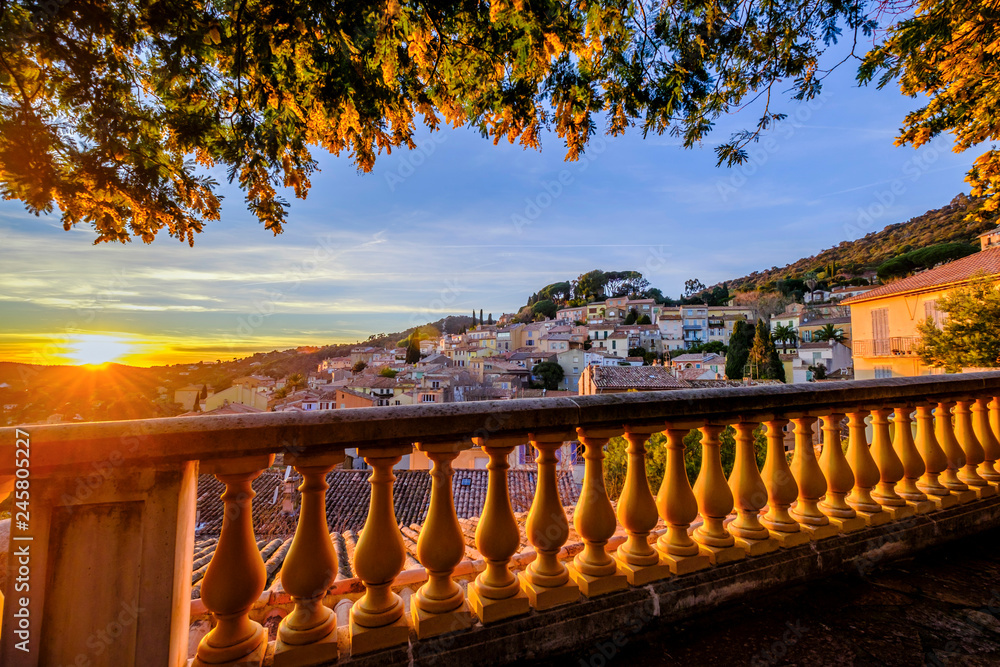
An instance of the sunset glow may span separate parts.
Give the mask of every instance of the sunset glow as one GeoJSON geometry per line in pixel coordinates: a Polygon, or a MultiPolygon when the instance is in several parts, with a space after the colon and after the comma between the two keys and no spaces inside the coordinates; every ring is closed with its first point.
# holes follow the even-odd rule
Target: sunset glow
{"type": "Polygon", "coordinates": [[[126,339],[114,335],[77,334],[70,339],[66,355],[74,364],[85,365],[98,365],[120,361],[133,349],[133,344],[126,339]]]}

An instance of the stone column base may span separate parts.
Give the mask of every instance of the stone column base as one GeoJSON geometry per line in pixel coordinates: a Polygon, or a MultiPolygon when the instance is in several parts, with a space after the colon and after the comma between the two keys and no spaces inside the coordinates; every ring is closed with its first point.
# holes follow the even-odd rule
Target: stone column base
{"type": "Polygon", "coordinates": [[[974,486],[970,485],[969,489],[975,493],[977,499],[982,500],[982,499],[992,497],[997,495],[997,487],[989,483],[984,486],[974,486]]]}
{"type": "Polygon", "coordinates": [[[293,645],[285,644],[279,640],[276,643],[273,663],[274,667],[307,667],[318,664],[326,664],[337,661],[339,656],[338,637],[338,631],[335,624],[333,630],[325,637],[313,643],[302,645],[293,645]]]}
{"type": "Polygon", "coordinates": [[[822,525],[800,524],[801,529],[812,541],[816,541],[829,538],[840,534],[840,530],[836,525],[829,523],[830,524],[822,525]]]}
{"type": "Polygon", "coordinates": [[[908,505],[897,506],[889,505],[882,505],[883,511],[889,514],[892,520],[899,520],[911,517],[915,515],[915,509],[908,505]]]}
{"type": "Polygon", "coordinates": [[[848,518],[828,516],[831,525],[837,527],[840,533],[847,533],[856,531],[865,528],[867,524],[864,519],[858,516],[848,518]]]}
{"type": "Polygon", "coordinates": [[[519,572],[518,577],[521,588],[528,597],[531,607],[537,610],[543,610],[570,603],[575,602],[580,598],[580,588],[571,580],[561,586],[547,587],[536,585],[528,580],[524,572],[519,572]]]}
{"type": "Polygon", "coordinates": [[[220,663],[207,663],[196,656],[190,663],[190,667],[259,667],[264,664],[265,657],[270,647],[268,639],[268,629],[263,627],[263,639],[251,652],[234,660],[220,663]]]}
{"type": "Polygon", "coordinates": [[[793,548],[809,542],[810,540],[809,535],[801,530],[792,532],[777,531],[769,529],[770,536],[778,542],[780,548],[793,548]]]}
{"type": "Polygon", "coordinates": [[[497,622],[504,619],[526,614],[530,611],[530,604],[527,594],[522,590],[518,590],[516,595],[503,599],[492,599],[481,596],[474,581],[468,588],[467,599],[474,613],[484,625],[497,622]]]}
{"type": "Polygon", "coordinates": [[[566,566],[571,580],[576,583],[583,595],[589,598],[595,597],[627,588],[628,584],[626,575],[619,565],[615,574],[600,576],[587,575],[578,571],[574,565],[570,564],[566,566]]]}
{"type": "Polygon", "coordinates": [[[937,505],[928,498],[927,500],[917,501],[913,501],[907,500],[907,505],[913,507],[915,514],[925,514],[938,508],[937,505]]]}
{"type": "Polygon", "coordinates": [[[872,512],[857,510],[856,511],[857,516],[863,520],[868,527],[874,527],[883,525],[888,523],[892,520],[892,516],[890,513],[883,511],[872,512]]]}
{"type": "Polygon", "coordinates": [[[737,536],[734,536],[736,546],[742,548],[745,552],[747,556],[757,556],[778,551],[780,547],[779,542],[773,537],[769,537],[762,539],[749,539],[737,536]]]}
{"type": "Polygon", "coordinates": [[[935,508],[939,510],[949,508],[957,505],[960,503],[958,496],[953,493],[946,495],[936,495],[928,494],[928,499],[935,504],[935,508]]]}
{"type": "Polygon", "coordinates": [[[468,629],[473,625],[474,619],[467,600],[463,600],[461,605],[454,610],[442,613],[433,613],[422,610],[417,606],[415,599],[411,599],[410,611],[412,624],[418,639],[424,639],[439,635],[468,629]]]}
{"type": "Polygon", "coordinates": [[[698,543],[699,550],[702,555],[706,556],[713,565],[721,565],[730,562],[741,560],[746,557],[746,552],[742,547],[735,545],[728,547],[714,547],[698,543]]]}
{"type": "Polygon", "coordinates": [[[402,644],[408,643],[410,629],[405,614],[396,621],[388,625],[375,628],[370,628],[356,624],[354,617],[354,609],[352,608],[349,617],[349,629],[351,641],[351,655],[358,655],[388,648],[402,644]]]}
{"type": "Polygon", "coordinates": [[[669,567],[664,561],[661,554],[658,563],[647,566],[639,566],[630,564],[613,554],[613,557],[618,565],[619,571],[624,573],[629,584],[633,586],[643,586],[651,582],[668,578],[671,574],[669,567]]]}
{"type": "Polygon", "coordinates": [[[670,554],[663,554],[661,551],[661,562],[665,563],[673,575],[682,575],[705,569],[711,566],[710,559],[706,556],[699,554],[688,556],[678,556],[670,554]]]}

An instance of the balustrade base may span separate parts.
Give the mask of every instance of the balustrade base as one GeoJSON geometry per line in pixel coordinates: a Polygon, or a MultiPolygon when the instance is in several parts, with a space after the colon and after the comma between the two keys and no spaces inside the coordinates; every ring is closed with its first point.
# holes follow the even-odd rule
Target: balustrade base
{"type": "Polygon", "coordinates": [[[571,563],[567,568],[569,572],[570,579],[575,582],[584,596],[591,598],[617,591],[626,589],[628,585],[627,576],[619,565],[615,574],[602,576],[592,576],[581,572],[571,563]]]}
{"type": "Polygon", "coordinates": [[[927,500],[915,501],[907,500],[907,506],[913,507],[915,514],[924,514],[933,511],[938,508],[936,504],[928,498],[927,500]]]}
{"type": "Polygon", "coordinates": [[[839,533],[848,533],[863,529],[867,525],[864,518],[857,516],[848,518],[829,516],[830,524],[838,528],[839,533]]]}
{"type": "Polygon", "coordinates": [[[265,659],[270,651],[273,653],[273,644],[269,644],[268,637],[268,631],[265,627],[263,630],[263,639],[254,650],[247,654],[232,660],[221,662],[206,662],[197,656],[191,660],[190,667],[260,667],[265,663],[265,659]]]}
{"type": "Polygon", "coordinates": [[[684,575],[711,567],[711,563],[708,557],[700,554],[688,556],[679,556],[661,553],[661,561],[667,565],[672,575],[684,575]]]}
{"type": "Polygon", "coordinates": [[[526,577],[524,572],[519,572],[518,577],[521,588],[528,597],[531,607],[537,610],[543,610],[570,603],[575,602],[580,598],[580,588],[571,580],[561,586],[551,587],[540,586],[529,581],[526,577]]]}
{"type": "Polygon", "coordinates": [[[742,548],[745,552],[747,556],[759,556],[774,552],[779,550],[780,546],[777,540],[771,537],[763,539],[749,539],[738,536],[734,536],[736,546],[742,548]]]}
{"type": "Polygon", "coordinates": [[[793,548],[809,542],[810,540],[809,535],[802,531],[786,532],[769,529],[770,536],[778,542],[780,548],[793,548]]]}
{"type": "Polygon", "coordinates": [[[471,627],[475,620],[467,600],[463,600],[462,604],[455,610],[442,613],[433,613],[422,610],[412,600],[410,609],[412,625],[419,640],[439,635],[465,630],[471,627]]]}
{"type": "Polygon", "coordinates": [[[273,667],[306,667],[319,664],[329,664],[337,661],[339,656],[338,637],[338,630],[335,625],[333,630],[325,637],[315,642],[304,645],[289,645],[278,640],[275,645],[273,667]]]}
{"type": "Polygon", "coordinates": [[[698,544],[700,553],[708,558],[711,564],[715,565],[719,565],[744,559],[746,556],[746,551],[742,547],[735,545],[727,547],[718,547],[701,544],[698,544]]]}
{"type": "Polygon", "coordinates": [[[900,520],[906,518],[913,517],[916,513],[914,508],[909,505],[902,505],[898,506],[894,505],[883,505],[883,512],[888,513],[893,521],[900,520]]]}
{"type": "Polygon", "coordinates": [[[823,525],[800,524],[801,530],[813,541],[817,541],[830,538],[840,534],[839,528],[831,523],[823,525]]]}
{"type": "Polygon", "coordinates": [[[960,504],[972,502],[978,499],[976,493],[970,488],[963,490],[952,489],[951,492],[953,496],[955,496],[960,504]]]}
{"type": "Polygon", "coordinates": [[[354,619],[354,612],[353,607],[350,613],[349,630],[351,641],[351,655],[358,655],[388,648],[402,644],[408,643],[409,639],[410,628],[405,614],[389,625],[373,628],[362,626],[356,623],[354,619]]]}
{"type": "Polygon", "coordinates": [[[477,585],[473,582],[468,588],[467,599],[474,613],[484,625],[497,622],[505,619],[526,614],[530,612],[530,603],[527,594],[522,590],[518,590],[517,594],[511,597],[503,599],[494,599],[483,597],[479,594],[477,585]]]}
{"type": "Polygon", "coordinates": [[[671,572],[669,566],[665,561],[662,555],[659,555],[659,560],[656,564],[643,566],[630,564],[619,557],[616,553],[613,557],[618,565],[619,571],[624,573],[629,585],[634,586],[643,586],[651,582],[667,578],[671,576],[671,572]]]}
{"type": "Polygon", "coordinates": [[[956,506],[960,503],[958,496],[953,493],[946,495],[936,495],[928,494],[928,500],[934,504],[936,509],[945,509],[956,506]]]}
{"type": "Polygon", "coordinates": [[[998,488],[999,484],[995,482],[988,482],[987,486],[981,486],[975,487],[970,485],[970,489],[975,490],[977,494],[977,499],[982,499],[992,497],[998,495],[998,488]]]}
{"type": "Polygon", "coordinates": [[[856,509],[857,516],[862,519],[867,527],[874,527],[884,525],[892,521],[892,515],[889,513],[884,511],[870,512],[856,509]]]}

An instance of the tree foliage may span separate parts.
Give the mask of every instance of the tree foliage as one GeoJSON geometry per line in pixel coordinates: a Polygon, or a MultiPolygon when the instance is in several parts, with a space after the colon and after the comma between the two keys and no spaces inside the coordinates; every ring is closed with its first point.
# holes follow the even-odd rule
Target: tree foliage
{"type": "MultiPolygon", "coordinates": [[[[846,32],[854,44],[877,39],[858,76],[883,86],[898,79],[904,93],[929,96],[928,104],[907,116],[898,143],[920,146],[942,132],[954,132],[958,151],[997,138],[997,15],[992,4],[925,0],[912,16],[895,24],[888,0],[783,0],[767,3],[714,0],[685,4],[632,0],[401,3],[396,0],[344,3],[262,0],[255,2],[47,2],[7,0],[0,7],[0,177],[4,195],[39,213],[60,209],[64,226],[92,224],[100,241],[152,240],[160,230],[189,242],[221,213],[217,184],[205,171],[217,166],[244,191],[247,207],[267,229],[279,234],[288,218],[282,188],[305,198],[316,170],[314,148],[349,156],[361,171],[371,170],[378,155],[400,147],[414,148],[417,126],[469,125],[486,137],[536,147],[548,127],[563,141],[568,159],[577,159],[603,118],[611,136],[635,126],[644,135],[671,133],[687,148],[700,144],[723,114],[752,105],[756,119],[715,149],[720,165],[746,161],[747,146],[786,117],[773,86],[784,81],[793,103],[817,97],[828,70],[820,56],[846,32]],[[887,40],[878,42],[876,17],[890,22],[887,40]]],[[[991,211],[1000,185],[1000,152],[990,149],[976,160],[968,179],[975,194],[988,194],[991,211]]]]}
{"type": "Polygon", "coordinates": [[[824,325],[812,334],[812,340],[818,342],[835,341],[842,344],[846,339],[846,335],[843,329],[838,327],[831,323],[824,325]]]}
{"type": "Polygon", "coordinates": [[[543,362],[536,365],[532,370],[532,375],[541,379],[544,388],[548,390],[557,390],[564,377],[564,372],[562,366],[554,362],[543,362]]]}
{"type": "Polygon", "coordinates": [[[726,375],[728,379],[741,379],[745,378],[745,372],[751,348],[754,342],[755,334],[755,329],[750,323],[744,320],[738,320],[734,325],[731,335],[726,358],[726,375]]]}
{"type": "Polygon", "coordinates": [[[937,309],[944,312],[946,316],[943,327],[939,327],[933,319],[927,318],[917,326],[921,339],[916,351],[926,365],[936,367],[942,367],[950,372],[958,372],[964,367],[1000,367],[1000,293],[995,282],[982,278],[969,285],[956,288],[937,300],[937,309]]]}
{"type": "Polygon", "coordinates": [[[931,268],[940,263],[968,256],[978,251],[978,247],[970,243],[944,243],[906,252],[895,257],[880,265],[877,270],[877,277],[883,282],[905,277],[919,269],[931,268]]]}

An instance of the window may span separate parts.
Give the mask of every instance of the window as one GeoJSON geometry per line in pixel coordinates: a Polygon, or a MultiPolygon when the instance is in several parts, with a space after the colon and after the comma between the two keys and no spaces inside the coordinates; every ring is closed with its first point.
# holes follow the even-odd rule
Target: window
{"type": "Polygon", "coordinates": [[[926,319],[934,322],[937,327],[942,327],[946,314],[937,309],[937,300],[931,300],[924,303],[925,317],[926,319]]]}
{"type": "MultiPolygon", "coordinates": [[[[871,310],[872,322],[872,336],[874,340],[875,355],[889,355],[889,333],[888,308],[880,308],[871,310]]],[[[891,377],[890,375],[884,377],[891,377]]]]}
{"type": "Polygon", "coordinates": [[[421,397],[421,401],[424,402],[436,402],[436,396],[432,394],[423,394],[421,397]]]}
{"type": "Polygon", "coordinates": [[[875,379],[884,379],[892,377],[892,367],[887,365],[877,365],[874,367],[875,379]]]}

